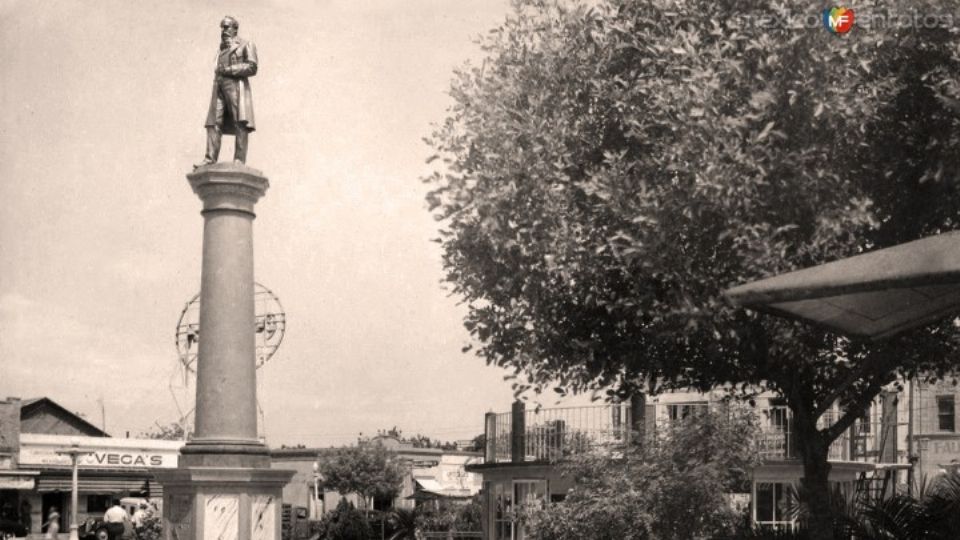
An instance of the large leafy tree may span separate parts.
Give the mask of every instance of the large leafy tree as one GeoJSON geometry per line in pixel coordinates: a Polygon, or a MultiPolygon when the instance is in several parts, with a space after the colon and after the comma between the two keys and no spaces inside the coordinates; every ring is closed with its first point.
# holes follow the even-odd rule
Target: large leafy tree
{"type": "MultiPolygon", "coordinates": [[[[827,450],[884,386],[903,376],[947,373],[957,360],[957,330],[949,320],[878,343],[861,343],[795,323],[759,316],[728,306],[720,291],[734,285],[956,228],[960,134],[956,109],[958,60],[954,29],[874,25],[837,37],[824,29],[753,23],[770,14],[818,15],[821,3],[744,0],[605,0],[591,6],[534,0],[516,0],[514,14],[482,40],[487,59],[455,73],[449,116],[428,140],[442,165],[431,177],[430,208],[443,224],[440,238],[448,280],[469,307],[465,322],[485,360],[517,372],[516,390],[556,388],[559,393],[603,388],[623,396],[643,388],[749,385],[778,391],[793,412],[810,500],[812,535],[829,539],[827,450]],[[837,402],[842,414],[824,415],[837,402]]],[[[890,13],[950,13],[948,2],[882,2],[890,13]]],[[[858,3],[860,16],[879,3],[858,3]]]]}
{"type": "Polygon", "coordinates": [[[324,480],[324,486],[335,490],[344,495],[355,493],[359,494],[365,507],[368,500],[374,497],[394,498],[399,494],[403,477],[403,470],[394,453],[378,444],[371,443],[358,446],[338,448],[327,454],[322,455],[319,461],[319,471],[324,480]]]}

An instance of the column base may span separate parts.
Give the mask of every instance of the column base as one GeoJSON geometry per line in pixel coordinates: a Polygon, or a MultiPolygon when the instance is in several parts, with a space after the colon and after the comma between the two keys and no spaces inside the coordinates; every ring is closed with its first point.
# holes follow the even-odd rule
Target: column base
{"type": "Polygon", "coordinates": [[[241,467],[270,469],[269,449],[265,444],[243,440],[198,439],[189,442],[180,449],[180,465],[184,467],[241,467]]]}
{"type": "Polygon", "coordinates": [[[190,467],[181,465],[179,469],[159,470],[154,473],[164,489],[163,514],[164,540],[280,540],[282,489],[292,478],[294,471],[239,467],[190,467]]]}

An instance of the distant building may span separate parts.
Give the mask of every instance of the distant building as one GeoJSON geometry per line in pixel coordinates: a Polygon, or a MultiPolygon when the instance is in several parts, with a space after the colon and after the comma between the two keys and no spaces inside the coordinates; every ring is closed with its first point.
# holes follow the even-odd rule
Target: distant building
{"type": "Polygon", "coordinates": [[[114,438],[48,398],[30,399],[8,398],[0,402],[0,509],[24,523],[30,522],[32,533],[41,533],[40,527],[51,507],[59,507],[61,517],[60,530],[66,533],[70,514],[71,468],[70,458],[56,453],[73,445],[90,453],[79,459],[77,519],[81,522],[88,517],[102,518],[112,499],[130,496],[147,498],[159,504],[162,496],[161,486],[155,482],[152,470],[177,467],[181,442],[143,439],[114,438]]]}
{"type": "MultiPolygon", "coordinates": [[[[393,436],[381,435],[364,442],[364,444],[378,444],[395,453],[406,470],[400,494],[392,500],[374,500],[372,508],[382,510],[393,508],[413,508],[419,504],[440,499],[466,500],[478,493],[481,487],[481,475],[467,472],[465,466],[482,462],[482,453],[432,448],[418,448],[393,436]]],[[[337,492],[323,487],[322,480],[315,476],[314,465],[335,448],[282,448],[271,450],[272,468],[296,470],[293,480],[283,489],[283,503],[290,506],[295,516],[300,508],[300,514],[315,519],[336,508],[342,496],[337,492]],[[320,496],[315,495],[319,487],[320,496]]],[[[360,506],[357,494],[350,494],[345,497],[356,506],[360,506]]]]}
{"type": "Polygon", "coordinates": [[[102,437],[111,436],[79,416],[69,411],[50,399],[44,398],[28,399],[21,401],[20,426],[21,433],[32,433],[50,435],[60,435],[102,437]]]}
{"type": "MultiPolygon", "coordinates": [[[[495,540],[522,538],[525,534],[515,516],[520,506],[546,504],[563,500],[573,480],[560,474],[558,463],[570,456],[600,448],[617,450],[640,433],[652,433],[657,426],[717,405],[722,401],[723,393],[669,392],[646,401],[585,407],[527,410],[523,403],[515,403],[511,411],[485,415],[485,462],[467,466],[466,470],[483,475],[484,539],[495,540]]],[[[883,391],[862,417],[831,445],[829,456],[831,464],[830,481],[851,493],[861,492],[874,498],[905,491],[911,461],[915,461],[914,473],[918,481],[960,468],[960,428],[956,416],[956,404],[960,390],[950,382],[928,383],[905,383],[907,391],[883,391]]],[[[751,492],[741,496],[749,499],[751,516],[755,523],[778,528],[793,528],[796,522],[784,511],[792,491],[803,475],[791,411],[771,393],[760,394],[753,409],[761,425],[760,446],[764,463],[752,471],[751,492]]],[[[826,413],[823,421],[832,423],[838,412],[836,407],[826,413]]]]}
{"type": "Polygon", "coordinates": [[[957,420],[957,403],[960,390],[952,381],[939,381],[935,383],[916,383],[914,394],[914,419],[913,436],[915,441],[918,477],[931,478],[951,470],[957,470],[960,465],[960,425],[957,420]]]}

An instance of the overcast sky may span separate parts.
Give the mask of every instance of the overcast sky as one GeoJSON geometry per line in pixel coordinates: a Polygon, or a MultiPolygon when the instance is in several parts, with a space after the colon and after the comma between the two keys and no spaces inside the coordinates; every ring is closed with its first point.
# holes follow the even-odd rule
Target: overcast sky
{"type": "MultiPolygon", "coordinates": [[[[282,347],[258,376],[268,444],[344,445],[358,434],[393,427],[446,440],[469,438],[483,431],[483,412],[508,410],[512,394],[503,372],[460,350],[469,338],[461,323],[463,308],[442,289],[437,227],[424,204],[427,148],[421,140],[445,115],[452,70],[481,54],[473,39],[501,22],[510,6],[508,0],[436,0],[268,2],[167,2],[8,0],[0,2],[0,325],[0,397],[49,397],[101,426],[101,399],[108,432],[118,437],[175,420],[179,409],[193,406],[178,374],[174,332],[182,307],[199,289],[202,221],[199,202],[184,177],[204,153],[204,128],[222,17],[228,13],[240,20],[240,36],[257,43],[260,71],[251,81],[257,124],[247,162],[267,174],[272,186],[258,205],[255,232],[256,278],[280,296],[289,325],[282,347]]],[[[232,157],[233,137],[225,137],[221,160],[232,157]]]]}

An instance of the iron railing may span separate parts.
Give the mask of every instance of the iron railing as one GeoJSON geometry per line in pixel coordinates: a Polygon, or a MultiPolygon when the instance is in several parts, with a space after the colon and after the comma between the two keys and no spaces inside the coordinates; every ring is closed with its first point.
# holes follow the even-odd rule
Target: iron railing
{"type": "Polygon", "coordinates": [[[629,440],[631,429],[631,417],[629,403],[594,406],[522,410],[509,413],[489,414],[487,418],[486,434],[488,438],[487,459],[494,462],[521,461],[526,462],[549,462],[573,455],[584,453],[596,448],[621,446],[629,440]]]}
{"type": "MultiPolygon", "coordinates": [[[[858,420],[830,445],[828,459],[832,461],[856,461],[879,462],[883,455],[884,445],[893,443],[881,422],[858,420]]],[[[769,460],[796,459],[800,457],[794,431],[792,415],[786,406],[776,406],[756,410],[761,424],[761,434],[759,440],[760,453],[763,458],[769,460]]],[[[837,411],[832,410],[827,412],[818,420],[818,427],[822,428],[833,424],[838,418],[837,411]]]]}
{"type": "MultiPolygon", "coordinates": [[[[487,438],[486,463],[523,462],[551,462],[600,448],[617,450],[636,436],[633,424],[635,419],[643,424],[644,418],[632,418],[630,403],[578,407],[525,409],[519,402],[510,413],[487,413],[485,430],[487,438]]],[[[854,461],[883,462],[885,446],[895,445],[895,427],[871,420],[858,420],[830,446],[827,458],[832,461],[854,461]]],[[[761,456],[768,460],[800,459],[791,411],[783,405],[764,408],[751,409],[757,416],[761,426],[758,444],[761,456]]],[[[821,417],[818,423],[820,427],[831,425],[837,420],[838,411],[830,410],[821,417]]],[[[669,416],[669,407],[678,404],[666,404],[663,416],[669,416]]],[[[647,433],[644,437],[649,439],[654,433],[647,433]]]]}

